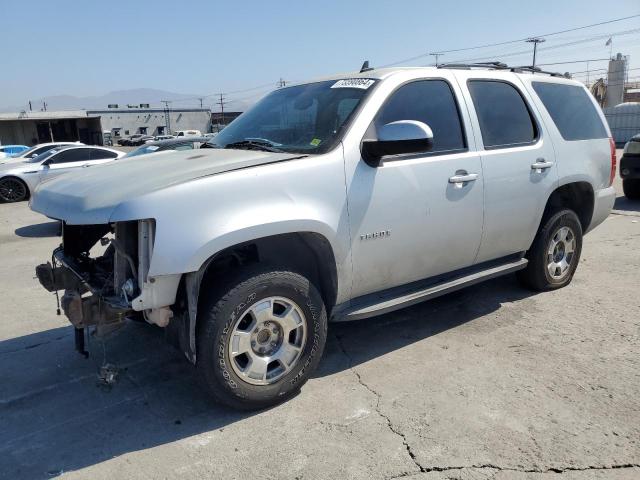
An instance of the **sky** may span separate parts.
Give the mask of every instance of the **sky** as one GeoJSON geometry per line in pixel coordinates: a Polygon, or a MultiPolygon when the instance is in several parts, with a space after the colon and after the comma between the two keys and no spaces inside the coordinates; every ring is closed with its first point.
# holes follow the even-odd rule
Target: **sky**
{"type": "MultiPolygon", "coordinates": [[[[517,40],[640,13],[640,0],[610,0],[606,2],[586,0],[519,2],[515,1],[323,0],[314,2],[279,0],[222,2],[213,0],[163,1],[0,0],[0,15],[2,19],[0,55],[0,106],[26,105],[27,101],[55,95],[93,96],[133,88],[149,88],[205,96],[205,106],[215,105],[215,93],[225,92],[231,110],[235,104],[251,102],[275,87],[279,79],[294,83],[334,73],[358,70],[365,59],[375,67],[423,55],[402,65],[429,65],[435,60],[428,53],[517,40]]],[[[630,56],[630,69],[640,67],[640,17],[628,20],[547,37],[539,47],[537,63],[580,62],[544,68],[575,73],[578,79],[586,79],[586,69],[606,68],[609,47],[604,45],[609,35],[613,38],[613,50],[630,56]]],[[[513,65],[531,64],[531,44],[517,43],[444,54],[439,61],[498,59],[513,65]]],[[[640,69],[628,71],[630,79],[640,79],[640,69]]],[[[180,106],[195,106],[199,101],[186,99],[180,106]]],[[[589,74],[601,76],[603,71],[589,74]]]]}

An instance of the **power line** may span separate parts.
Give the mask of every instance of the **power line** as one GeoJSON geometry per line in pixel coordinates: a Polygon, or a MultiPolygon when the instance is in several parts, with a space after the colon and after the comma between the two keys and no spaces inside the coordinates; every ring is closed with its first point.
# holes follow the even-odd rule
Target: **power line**
{"type": "Polygon", "coordinates": [[[607,58],[601,58],[599,59],[592,59],[578,60],[561,62],[547,63],[540,63],[537,65],[542,66],[556,65],[567,64],[580,63],[596,61],[607,61],[611,59],[607,58]]]}
{"type": "MultiPolygon", "coordinates": [[[[582,26],[544,34],[532,36],[534,37],[547,37],[570,32],[622,21],[634,18],[640,17],[640,14],[636,14],[611,20],[582,26]]],[[[438,53],[452,53],[479,49],[492,47],[501,46],[523,42],[532,37],[527,37],[518,39],[493,43],[454,49],[444,50],[439,50],[438,53]]],[[[431,53],[424,53],[415,56],[383,65],[381,68],[393,66],[403,63],[405,63],[429,56],[431,53]]]]}

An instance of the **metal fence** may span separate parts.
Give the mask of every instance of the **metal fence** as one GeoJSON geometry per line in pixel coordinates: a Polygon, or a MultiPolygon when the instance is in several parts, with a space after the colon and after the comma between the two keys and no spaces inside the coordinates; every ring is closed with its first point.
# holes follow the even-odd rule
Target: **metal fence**
{"type": "Polygon", "coordinates": [[[624,103],[614,107],[610,107],[603,109],[606,118],[613,135],[614,140],[618,146],[622,146],[633,136],[640,133],[640,103],[624,103]]]}

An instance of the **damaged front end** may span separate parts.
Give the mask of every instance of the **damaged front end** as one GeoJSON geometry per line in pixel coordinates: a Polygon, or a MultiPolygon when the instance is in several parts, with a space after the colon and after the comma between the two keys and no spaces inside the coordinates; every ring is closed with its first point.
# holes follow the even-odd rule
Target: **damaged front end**
{"type": "Polygon", "coordinates": [[[170,306],[174,301],[179,276],[169,276],[154,278],[148,276],[153,249],[155,225],[154,220],[138,220],[101,225],[70,225],[63,223],[62,234],[62,243],[53,253],[51,261],[36,267],[36,275],[45,289],[51,292],[65,291],[59,301],[63,311],[76,329],[76,349],[87,356],[84,345],[85,328],[93,326],[99,336],[123,324],[126,318],[140,318],[163,327],[167,326],[173,314],[170,306]]]}

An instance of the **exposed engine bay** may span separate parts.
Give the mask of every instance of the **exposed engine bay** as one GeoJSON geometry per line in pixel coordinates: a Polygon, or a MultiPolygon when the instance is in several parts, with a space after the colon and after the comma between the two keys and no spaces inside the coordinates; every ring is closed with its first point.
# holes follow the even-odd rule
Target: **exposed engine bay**
{"type": "Polygon", "coordinates": [[[100,225],[69,225],[62,223],[62,244],[53,252],[51,261],[36,267],[37,277],[46,290],[56,293],[64,289],[64,293],[59,299],[59,305],[76,329],[76,348],[86,355],[84,348],[84,328],[95,325],[97,334],[115,328],[127,318],[139,318],[162,327],[167,326],[173,314],[168,305],[157,308],[146,308],[142,292],[156,280],[147,278],[153,249],[155,225],[153,220],[139,220],[100,225]]]}

